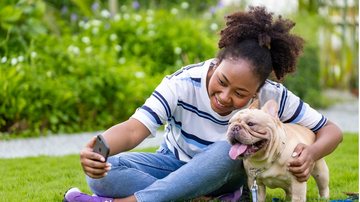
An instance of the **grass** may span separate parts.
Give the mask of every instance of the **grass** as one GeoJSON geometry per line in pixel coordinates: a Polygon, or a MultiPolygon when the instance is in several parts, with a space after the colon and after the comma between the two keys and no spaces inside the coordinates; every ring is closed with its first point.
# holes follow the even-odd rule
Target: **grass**
{"type": "MultiPolygon", "coordinates": [[[[0,171],[1,175],[0,186],[0,200],[5,202],[20,201],[24,202],[29,201],[35,201],[39,202],[44,201],[61,201],[64,193],[69,187],[75,186],[88,193],[91,193],[85,181],[85,176],[81,168],[78,155],[66,155],[68,156],[55,157],[43,156],[37,157],[6,159],[0,159],[0,171]]],[[[358,192],[359,188],[359,176],[358,169],[359,163],[358,135],[354,134],[345,134],[344,140],[336,150],[330,155],[325,158],[330,169],[330,185],[331,199],[345,199],[346,195],[342,192],[358,192]]],[[[317,199],[317,190],[314,180],[310,179],[308,183],[308,197],[309,201],[317,199]]],[[[278,189],[268,189],[268,198],[283,198],[284,192],[278,189]]],[[[150,148],[142,151],[154,152],[156,148],[150,148]]]]}

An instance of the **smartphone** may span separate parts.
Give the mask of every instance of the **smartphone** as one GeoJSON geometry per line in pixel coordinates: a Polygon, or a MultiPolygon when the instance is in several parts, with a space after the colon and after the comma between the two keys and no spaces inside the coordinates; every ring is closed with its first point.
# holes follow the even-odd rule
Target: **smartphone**
{"type": "Polygon", "coordinates": [[[106,162],[109,155],[110,149],[102,135],[97,135],[95,145],[93,149],[93,151],[101,155],[105,158],[105,160],[106,162]]]}

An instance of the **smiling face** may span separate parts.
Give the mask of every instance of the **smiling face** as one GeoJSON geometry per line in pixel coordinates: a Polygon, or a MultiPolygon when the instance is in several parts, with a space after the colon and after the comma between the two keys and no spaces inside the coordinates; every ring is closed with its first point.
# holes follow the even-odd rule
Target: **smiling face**
{"type": "Polygon", "coordinates": [[[242,108],[247,105],[250,100],[256,93],[260,85],[259,79],[255,75],[252,71],[251,63],[244,59],[224,59],[208,72],[208,84],[207,89],[211,104],[212,109],[220,115],[224,116],[230,114],[233,110],[242,108]]]}

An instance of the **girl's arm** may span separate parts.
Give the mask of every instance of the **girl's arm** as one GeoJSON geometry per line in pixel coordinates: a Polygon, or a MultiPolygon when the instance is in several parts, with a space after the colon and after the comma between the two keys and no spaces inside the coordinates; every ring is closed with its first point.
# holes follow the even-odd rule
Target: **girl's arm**
{"type": "Polygon", "coordinates": [[[300,144],[295,148],[293,155],[294,159],[288,164],[289,171],[293,173],[299,182],[307,181],[310,176],[312,170],[316,161],[320,159],[333,152],[342,140],[342,133],[338,126],[333,123],[329,121],[317,132],[315,141],[312,145],[308,145],[300,144]]]}

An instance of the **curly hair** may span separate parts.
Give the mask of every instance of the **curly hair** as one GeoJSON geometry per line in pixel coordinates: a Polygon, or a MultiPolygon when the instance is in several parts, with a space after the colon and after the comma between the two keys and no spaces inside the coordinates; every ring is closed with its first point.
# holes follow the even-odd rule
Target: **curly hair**
{"type": "Polygon", "coordinates": [[[217,57],[220,61],[227,58],[243,58],[248,60],[254,65],[254,72],[259,76],[260,81],[264,83],[271,73],[273,71],[278,80],[282,80],[284,76],[288,73],[294,72],[296,69],[297,60],[303,49],[304,40],[300,37],[290,33],[290,30],[295,26],[294,22],[288,19],[284,19],[280,16],[275,20],[273,20],[273,13],[267,12],[265,7],[260,6],[256,7],[250,7],[249,12],[236,12],[226,17],[226,26],[220,33],[221,38],[218,43],[219,51],[217,57]]]}

